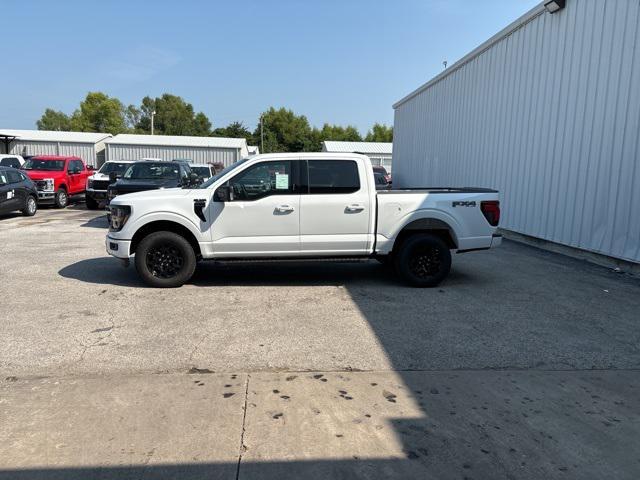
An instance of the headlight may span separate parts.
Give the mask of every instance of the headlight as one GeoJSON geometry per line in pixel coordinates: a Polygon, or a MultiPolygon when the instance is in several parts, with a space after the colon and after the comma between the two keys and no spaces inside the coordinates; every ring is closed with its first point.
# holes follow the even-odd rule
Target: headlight
{"type": "Polygon", "coordinates": [[[45,186],[44,190],[49,191],[54,191],[54,179],[50,178],[46,178],[45,180],[44,178],[45,186]]]}
{"type": "Polygon", "coordinates": [[[131,212],[131,206],[109,206],[110,214],[110,231],[121,231],[129,217],[131,212]]]}
{"type": "Polygon", "coordinates": [[[93,180],[89,179],[87,180],[87,184],[86,188],[89,189],[93,188],[93,180]]]}

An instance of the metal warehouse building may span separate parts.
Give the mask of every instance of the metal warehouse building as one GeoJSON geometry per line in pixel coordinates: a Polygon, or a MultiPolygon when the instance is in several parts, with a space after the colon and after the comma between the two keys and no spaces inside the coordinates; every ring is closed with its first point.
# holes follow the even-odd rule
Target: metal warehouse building
{"type": "Polygon", "coordinates": [[[529,236],[633,262],[640,262],[640,4],[637,0],[596,1],[591,0],[566,0],[566,7],[554,13],[549,11],[565,2],[552,2],[548,8],[540,4],[436,77],[395,104],[394,141],[394,186],[477,186],[498,188],[502,194],[502,228],[529,236]]]}
{"type": "Polygon", "coordinates": [[[0,129],[0,153],[12,153],[18,155],[52,155],[77,156],[83,159],[89,165],[98,166],[104,163],[104,141],[112,136],[110,134],[102,133],[72,132],[33,130],[14,130],[0,129]]]}
{"type": "Polygon", "coordinates": [[[392,167],[392,152],[393,144],[381,142],[359,142],[337,141],[322,141],[322,152],[345,153],[360,153],[369,156],[373,165],[383,165],[390,174],[392,167]]]}
{"type": "Polygon", "coordinates": [[[106,141],[106,159],[111,160],[139,160],[145,158],[158,158],[163,160],[184,159],[203,164],[212,163],[222,163],[225,167],[249,155],[246,139],[214,137],[173,136],[120,134],[106,141]]]}

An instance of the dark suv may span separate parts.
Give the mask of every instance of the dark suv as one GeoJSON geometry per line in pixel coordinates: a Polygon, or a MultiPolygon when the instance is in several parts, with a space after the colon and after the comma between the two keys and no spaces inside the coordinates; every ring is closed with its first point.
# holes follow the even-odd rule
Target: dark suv
{"type": "Polygon", "coordinates": [[[108,201],[114,198],[118,195],[163,188],[187,188],[198,184],[198,176],[192,172],[187,162],[181,161],[150,161],[146,160],[134,163],[126,170],[123,176],[108,187],[108,201]]]}
{"type": "Polygon", "coordinates": [[[8,167],[0,166],[0,215],[14,211],[20,211],[27,216],[33,216],[37,210],[37,202],[38,192],[35,185],[27,175],[17,169],[8,167]]]}

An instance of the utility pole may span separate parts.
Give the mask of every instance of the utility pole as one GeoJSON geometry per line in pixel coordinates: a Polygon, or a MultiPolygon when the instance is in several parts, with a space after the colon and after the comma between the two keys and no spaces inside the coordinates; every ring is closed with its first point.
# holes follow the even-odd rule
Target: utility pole
{"type": "Polygon", "coordinates": [[[151,135],[154,135],[154,116],[156,115],[156,111],[155,110],[151,112],[151,135]]]}
{"type": "Polygon", "coordinates": [[[264,142],[263,123],[263,116],[261,113],[260,120],[260,129],[261,141],[261,145],[260,147],[261,153],[266,153],[264,149],[264,142]]]}

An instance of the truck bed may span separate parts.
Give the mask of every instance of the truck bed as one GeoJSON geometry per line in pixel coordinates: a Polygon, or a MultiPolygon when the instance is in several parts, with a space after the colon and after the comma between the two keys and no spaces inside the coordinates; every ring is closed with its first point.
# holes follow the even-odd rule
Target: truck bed
{"type": "Polygon", "coordinates": [[[493,189],[477,187],[418,187],[414,188],[408,188],[385,190],[377,190],[377,195],[384,194],[418,193],[430,193],[434,194],[441,193],[498,193],[498,191],[493,189]]]}

